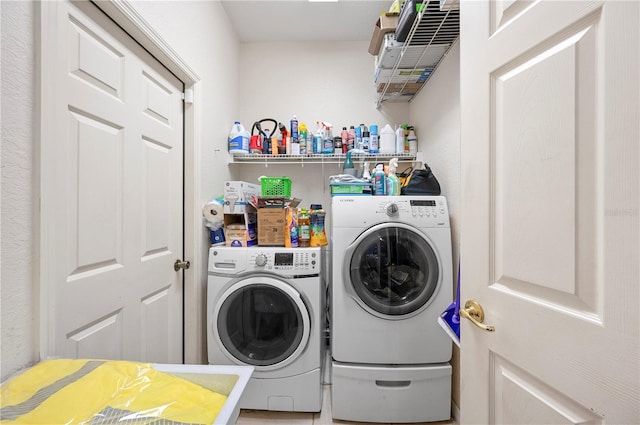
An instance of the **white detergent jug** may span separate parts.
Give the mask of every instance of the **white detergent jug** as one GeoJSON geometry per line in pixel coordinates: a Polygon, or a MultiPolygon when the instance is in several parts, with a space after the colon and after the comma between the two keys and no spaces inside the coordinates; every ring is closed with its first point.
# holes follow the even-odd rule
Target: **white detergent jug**
{"type": "Polygon", "coordinates": [[[239,121],[236,121],[230,131],[229,136],[229,141],[228,150],[230,154],[235,155],[245,155],[249,153],[249,139],[250,135],[248,131],[241,125],[239,121]]]}
{"type": "Polygon", "coordinates": [[[384,154],[391,154],[395,153],[395,132],[389,124],[386,124],[380,132],[379,153],[384,154]]]}

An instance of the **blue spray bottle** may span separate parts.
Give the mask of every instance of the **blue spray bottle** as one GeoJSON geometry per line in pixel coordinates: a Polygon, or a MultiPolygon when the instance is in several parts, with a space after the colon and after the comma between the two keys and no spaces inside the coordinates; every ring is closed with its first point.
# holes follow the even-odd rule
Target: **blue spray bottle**
{"type": "Polygon", "coordinates": [[[373,190],[373,195],[386,195],[386,177],[383,168],[383,164],[376,164],[375,170],[372,176],[373,190]]]}

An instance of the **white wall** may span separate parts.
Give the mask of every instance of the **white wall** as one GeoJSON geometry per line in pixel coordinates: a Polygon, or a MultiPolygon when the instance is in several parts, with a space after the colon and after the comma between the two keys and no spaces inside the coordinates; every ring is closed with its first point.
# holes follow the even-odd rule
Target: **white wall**
{"type": "MultiPolygon", "coordinates": [[[[428,82],[410,104],[410,122],[416,126],[419,148],[423,153],[423,160],[429,165],[441,184],[442,194],[447,198],[451,223],[454,272],[454,290],[457,279],[457,266],[459,257],[460,237],[460,202],[461,198],[460,163],[460,51],[458,42],[450,50],[428,82]]],[[[453,399],[459,406],[459,351],[454,344],[452,365],[453,369],[453,399]]]]}
{"type": "MultiPolygon", "coordinates": [[[[376,123],[381,129],[384,124],[406,123],[409,116],[408,103],[384,104],[380,109],[376,109],[376,86],[373,80],[374,68],[374,57],[367,53],[369,42],[361,42],[339,42],[243,43],[240,47],[240,88],[239,119],[249,131],[254,121],[266,118],[273,118],[289,127],[289,121],[295,113],[300,122],[305,122],[311,132],[316,130],[316,121],[328,121],[334,125],[333,135],[339,135],[342,127],[363,123],[368,126],[376,123]]],[[[256,182],[259,176],[289,176],[292,180],[292,195],[302,199],[302,206],[308,207],[310,203],[322,203],[327,209],[330,205],[330,195],[328,187],[328,176],[342,173],[340,165],[307,164],[303,167],[295,164],[262,166],[242,164],[232,164],[232,175],[234,179],[256,182]]]]}
{"type": "Polygon", "coordinates": [[[0,341],[0,379],[4,379],[16,371],[37,361],[37,303],[34,286],[35,244],[34,224],[37,220],[35,213],[37,202],[35,194],[35,123],[35,35],[34,28],[36,3],[31,2],[1,1],[0,5],[1,23],[1,154],[1,236],[0,317],[1,334],[0,341]]]}

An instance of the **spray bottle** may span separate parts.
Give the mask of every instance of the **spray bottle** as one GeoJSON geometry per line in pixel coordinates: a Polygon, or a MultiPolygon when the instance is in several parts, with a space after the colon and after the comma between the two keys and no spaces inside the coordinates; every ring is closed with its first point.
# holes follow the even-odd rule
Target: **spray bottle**
{"type": "Polygon", "coordinates": [[[363,171],[362,178],[368,182],[370,182],[372,177],[369,170],[369,164],[368,162],[364,162],[363,167],[363,171]]]}
{"type": "Polygon", "coordinates": [[[322,151],[323,154],[334,154],[334,142],[332,132],[332,124],[328,122],[323,122],[322,124],[324,128],[323,144],[322,151]]]}
{"type": "Polygon", "coordinates": [[[396,174],[396,170],[398,165],[398,158],[392,158],[389,162],[388,175],[386,178],[386,194],[390,196],[395,196],[400,195],[400,183],[398,178],[396,174]]]}
{"type": "Polygon", "coordinates": [[[351,151],[347,151],[346,158],[343,164],[343,174],[347,174],[355,176],[356,172],[351,156],[352,155],[351,151]]]}
{"type": "Polygon", "coordinates": [[[316,122],[317,126],[313,141],[313,153],[316,154],[320,154],[322,153],[323,145],[323,133],[320,122],[318,121],[316,122]]]}

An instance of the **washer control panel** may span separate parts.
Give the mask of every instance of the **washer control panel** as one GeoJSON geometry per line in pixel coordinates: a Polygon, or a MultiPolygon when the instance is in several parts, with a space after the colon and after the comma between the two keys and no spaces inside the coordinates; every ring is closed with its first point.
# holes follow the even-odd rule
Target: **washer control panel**
{"type": "Polygon", "coordinates": [[[249,264],[253,270],[261,270],[277,272],[285,272],[289,274],[317,274],[320,270],[320,249],[297,248],[285,249],[256,247],[250,250],[249,259],[249,264]]]}

